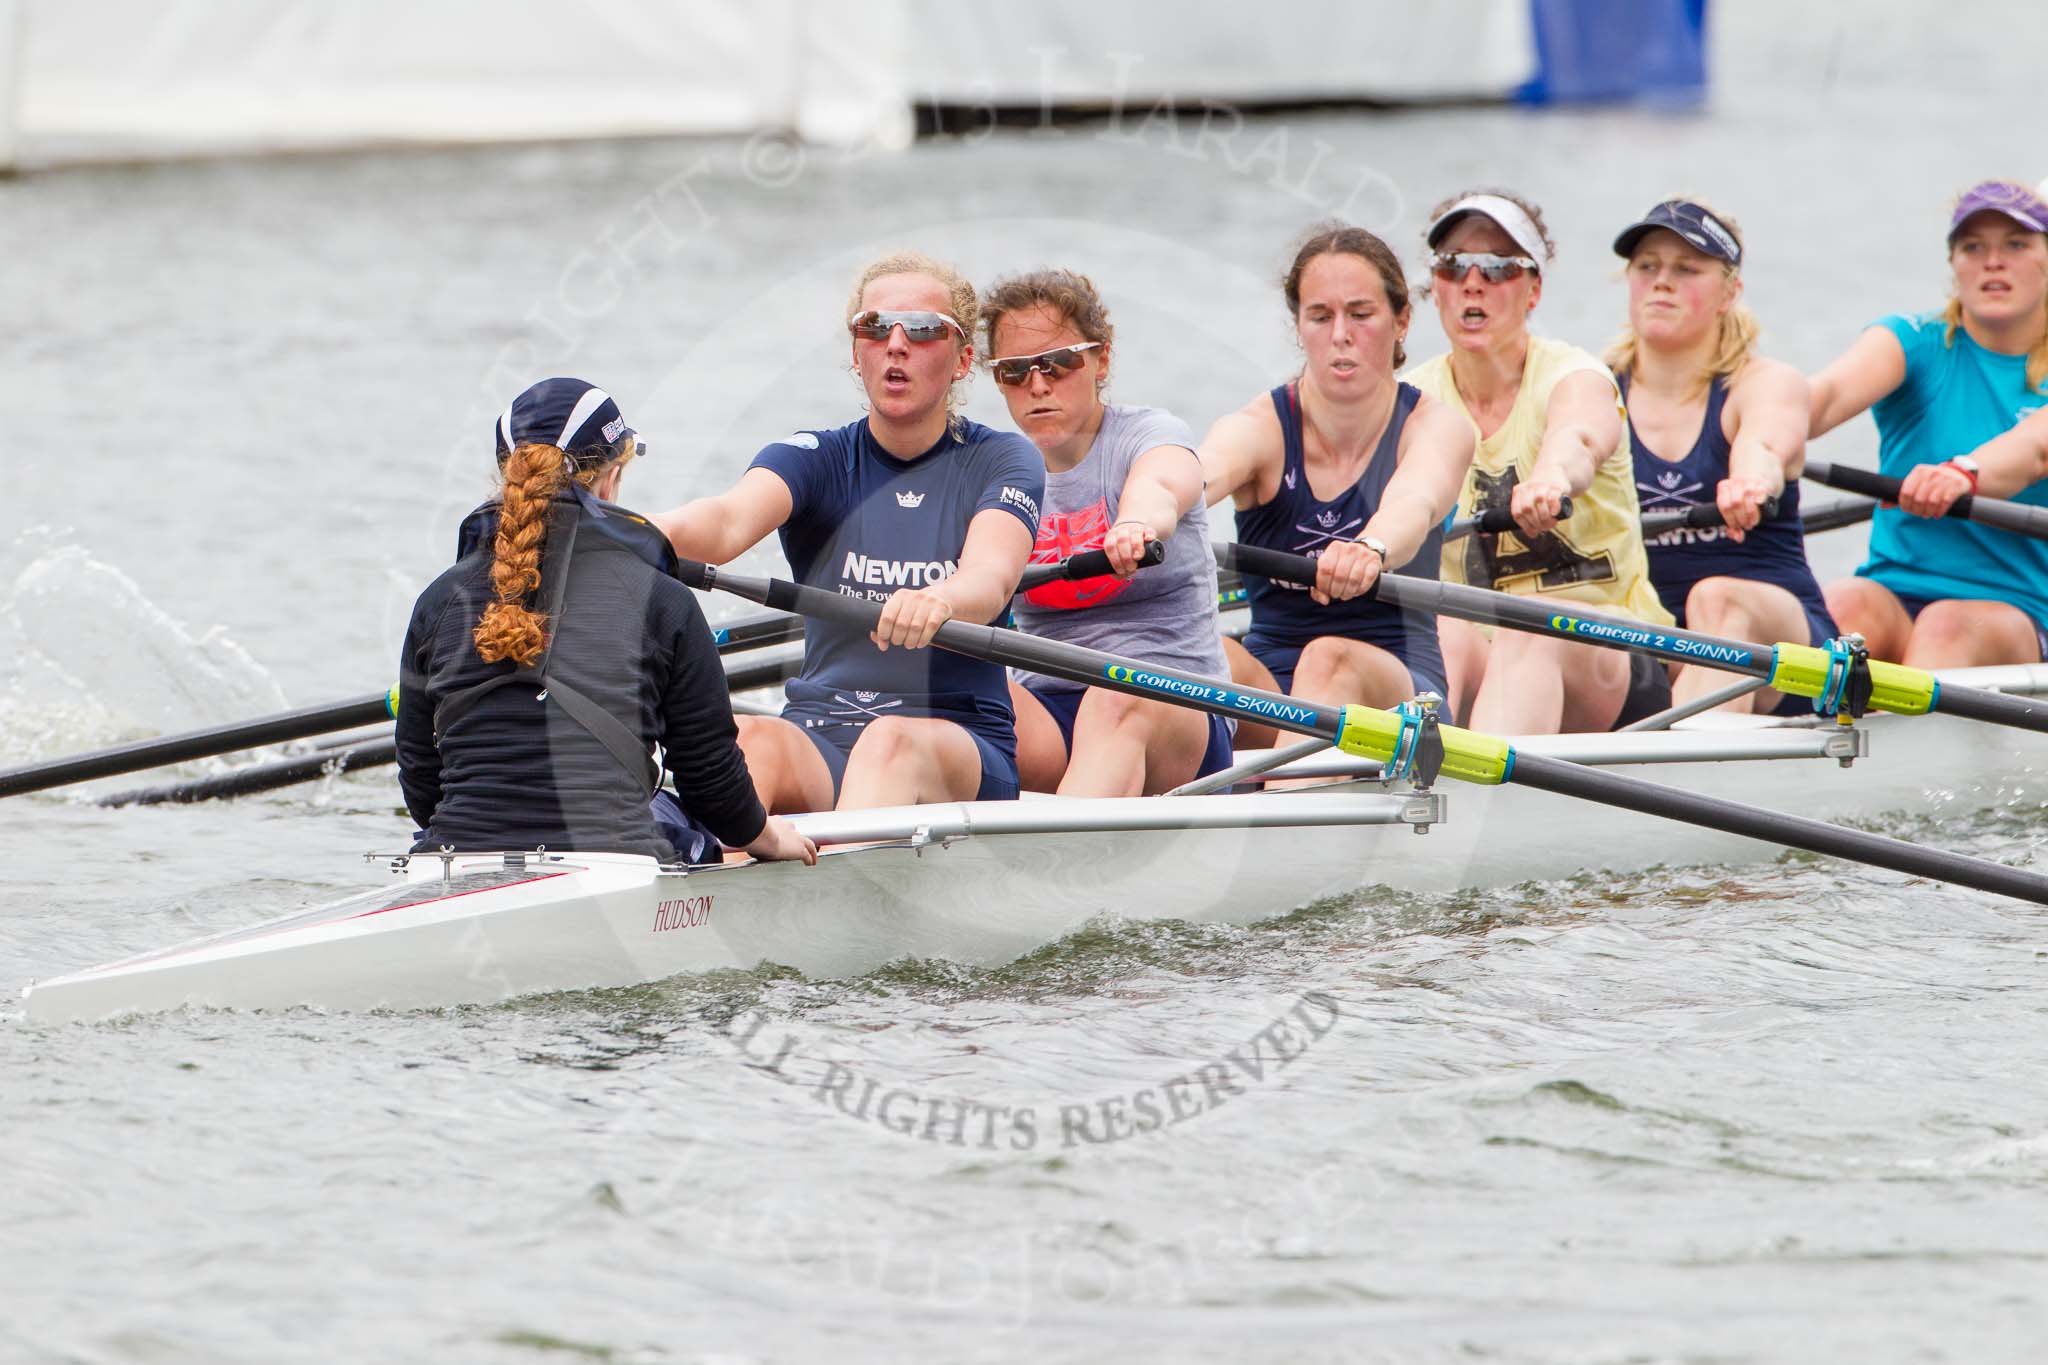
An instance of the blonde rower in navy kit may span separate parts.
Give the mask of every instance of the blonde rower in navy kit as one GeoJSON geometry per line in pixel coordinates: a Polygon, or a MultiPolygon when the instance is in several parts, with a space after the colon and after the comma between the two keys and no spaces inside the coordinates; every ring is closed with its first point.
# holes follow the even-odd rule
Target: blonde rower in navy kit
{"type": "MultiPolygon", "coordinates": [[[[1319,701],[1393,706],[1423,691],[1446,692],[1434,620],[1361,599],[1383,568],[1427,578],[1437,577],[1443,519],[1456,501],[1474,450],[1475,434],[1461,415],[1395,379],[1411,314],[1407,282],[1393,251],[1373,233],[1338,223],[1315,228],[1299,247],[1281,286],[1305,360],[1300,377],[1217,421],[1199,448],[1210,503],[1234,499],[1239,542],[1317,557],[1317,586],[1306,592],[1247,574],[1253,624],[1243,646],[1227,641],[1235,680],[1319,701]]],[[[1268,727],[1239,724],[1238,748],[1269,746],[1275,737],[1268,727]]]]}
{"type": "MultiPolygon", "coordinates": [[[[1699,202],[1674,198],[1659,204],[1616,236],[1613,250],[1627,261],[1630,326],[1605,355],[1626,402],[1638,496],[1644,513],[1716,504],[1724,526],[1674,529],[1646,543],[1651,582],[1680,627],[1757,643],[1819,644],[1837,634],[1806,556],[1798,499],[1810,400],[1807,382],[1799,370],[1756,352],[1757,321],[1741,303],[1743,246],[1735,223],[1699,202]],[[1778,498],[1777,511],[1766,516],[1765,503],[1778,498]]],[[[1676,670],[1672,699],[1680,704],[1728,686],[1730,674],[1693,664],[1676,670]]],[[[1723,704],[1723,710],[1810,714],[1811,702],[1763,688],[1723,704]]]]}
{"type": "Polygon", "coordinates": [[[764,448],[734,488],[653,518],[683,556],[722,565],[777,529],[795,578],[813,586],[881,603],[881,619],[872,634],[814,619],[807,624],[804,660],[782,718],[742,717],[739,737],[764,805],[779,812],[1015,797],[1018,791],[1014,725],[1002,667],[927,647],[946,620],[988,623],[1005,611],[1032,546],[1044,481],[1043,464],[1029,440],[963,419],[953,412],[953,387],[971,373],[977,305],[974,287],[951,268],[917,253],[900,253],[867,266],[846,311],[854,366],[868,395],[868,417],[837,429],[799,432],[764,448]]]}

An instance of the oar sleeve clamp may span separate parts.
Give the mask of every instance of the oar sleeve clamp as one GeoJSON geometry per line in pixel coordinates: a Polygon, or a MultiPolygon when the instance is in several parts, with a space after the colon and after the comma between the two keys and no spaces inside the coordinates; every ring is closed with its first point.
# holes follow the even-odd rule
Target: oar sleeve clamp
{"type": "MultiPolygon", "coordinates": [[[[1439,724],[1437,730],[1444,751],[1437,771],[1454,779],[1493,786],[1508,781],[1516,761],[1512,746],[1503,739],[1439,724]]],[[[1383,765],[1391,763],[1402,741],[1403,722],[1399,712],[1350,704],[1341,708],[1334,744],[1341,752],[1379,760],[1383,765]]]]}
{"type": "Polygon", "coordinates": [[[1853,634],[1830,639],[1826,645],[1829,657],[1827,677],[1822,691],[1813,704],[1817,714],[1831,715],[1841,724],[1848,725],[1861,718],[1868,711],[1873,692],[1873,682],[1868,651],[1861,636],[1853,634]]]}
{"type": "Polygon", "coordinates": [[[1392,754],[1383,768],[1383,778],[1408,781],[1419,790],[1428,791],[1443,767],[1445,752],[1438,712],[1442,699],[1434,693],[1425,693],[1394,708],[1399,724],[1392,754]]]}
{"type": "Polygon", "coordinates": [[[1773,649],[1769,684],[1787,694],[1811,697],[1816,713],[1833,717],[1847,724],[1873,709],[1914,716],[1936,710],[1941,698],[1940,681],[1927,671],[1870,659],[1860,637],[1851,635],[1812,647],[1781,643],[1773,649]]]}

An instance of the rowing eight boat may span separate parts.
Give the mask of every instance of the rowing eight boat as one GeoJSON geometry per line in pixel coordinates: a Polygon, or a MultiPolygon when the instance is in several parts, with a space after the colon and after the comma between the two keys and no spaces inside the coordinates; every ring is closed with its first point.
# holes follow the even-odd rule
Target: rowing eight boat
{"type": "MultiPolygon", "coordinates": [[[[1427,894],[1606,870],[1775,858],[1778,847],[1619,810],[1602,810],[1593,826],[1585,805],[1525,787],[1460,787],[1450,795],[1379,784],[1369,762],[1329,752],[1280,771],[1331,779],[1318,789],[1208,796],[967,803],[793,817],[826,851],[815,870],[788,862],[673,870],[632,855],[531,853],[387,856],[396,884],[177,947],[31,985],[24,994],[29,1018],[52,1023],[192,1005],[237,1008],[423,1008],[493,1002],[535,993],[643,983],[683,973],[780,963],[819,978],[861,973],[903,956],[995,965],[1047,944],[1107,912],[1243,925],[1375,885],[1427,894]]],[[[2013,798],[2016,782],[2048,770],[2048,737],[1946,717],[1868,716],[1858,727],[1711,714],[1661,732],[1528,738],[1520,750],[1655,777],[1673,785],[1833,820],[1929,806],[1954,814],[2013,798]]],[[[2048,695],[2048,665],[1955,671],[1951,681],[2022,695],[2048,695]]]]}

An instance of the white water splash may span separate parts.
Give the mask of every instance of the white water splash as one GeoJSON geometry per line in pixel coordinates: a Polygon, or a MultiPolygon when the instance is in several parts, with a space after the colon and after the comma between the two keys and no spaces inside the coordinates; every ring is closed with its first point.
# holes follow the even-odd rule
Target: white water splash
{"type": "Polygon", "coordinates": [[[288,702],[273,676],[218,626],[197,636],[152,603],[131,578],[45,528],[33,528],[18,538],[5,559],[19,570],[0,569],[0,764],[23,762],[83,748],[236,720],[287,708],[288,702]]]}

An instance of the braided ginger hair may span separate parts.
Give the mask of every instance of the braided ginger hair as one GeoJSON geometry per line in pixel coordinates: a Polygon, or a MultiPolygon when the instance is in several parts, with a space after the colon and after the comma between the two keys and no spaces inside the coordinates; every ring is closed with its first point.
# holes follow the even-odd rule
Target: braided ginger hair
{"type": "Polygon", "coordinates": [[[590,489],[609,471],[621,467],[637,453],[637,441],[629,441],[627,450],[616,458],[573,471],[571,459],[557,446],[533,443],[519,445],[506,459],[502,470],[503,494],[490,574],[497,598],[484,611],[473,635],[480,657],[488,663],[508,659],[521,666],[531,666],[541,658],[548,644],[548,619],[528,606],[524,599],[539,587],[541,556],[548,528],[548,513],[555,497],[571,478],[590,489]]]}

